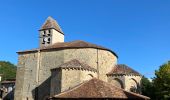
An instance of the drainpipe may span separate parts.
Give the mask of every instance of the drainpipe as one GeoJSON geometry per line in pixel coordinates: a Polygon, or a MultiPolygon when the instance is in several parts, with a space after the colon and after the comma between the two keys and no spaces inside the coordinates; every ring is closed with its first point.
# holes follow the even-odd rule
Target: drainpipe
{"type": "Polygon", "coordinates": [[[37,63],[36,76],[36,83],[35,94],[35,98],[34,96],[35,100],[39,99],[38,98],[38,94],[39,80],[39,76],[40,62],[40,58],[41,54],[40,53],[40,49],[36,50],[38,51],[37,54],[37,63]]]}
{"type": "Polygon", "coordinates": [[[97,77],[99,80],[99,65],[98,62],[99,64],[98,59],[98,47],[97,49],[97,77]]]}
{"type": "Polygon", "coordinates": [[[39,79],[39,74],[40,62],[40,49],[38,49],[37,56],[37,63],[36,76],[36,81],[37,85],[39,85],[39,81],[38,83],[39,79]]]}

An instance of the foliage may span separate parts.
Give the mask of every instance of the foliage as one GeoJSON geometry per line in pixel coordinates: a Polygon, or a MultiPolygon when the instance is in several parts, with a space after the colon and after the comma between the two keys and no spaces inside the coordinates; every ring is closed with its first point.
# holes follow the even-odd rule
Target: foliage
{"type": "Polygon", "coordinates": [[[9,62],[5,61],[0,61],[0,74],[2,74],[2,80],[14,78],[16,77],[16,66],[13,64],[9,62]]]}
{"type": "Polygon", "coordinates": [[[155,78],[153,80],[156,91],[155,90],[157,98],[157,99],[162,100],[169,100],[170,98],[170,60],[169,62],[160,66],[159,70],[156,70],[155,73],[155,78]]]}
{"type": "Polygon", "coordinates": [[[170,60],[168,63],[161,65],[159,69],[155,71],[155,76],[152,81],[151,83],[146,77],[143,77],[141,81],[142,87],[142,94],[149,97],[153,100],[169,100],[170,98],[170,60]]]}
{"type": "Polygon", "coordinates": [[[142,77],[141,81],[142,89],[141,87],[142,93],[142,95],[148,96],[149,97],[153,100],[155,100],[155,91],[154,93],[155,89],[155,86],[154,88],[153,82],[149,81],[148,78],[144,77],[142,77]]]}

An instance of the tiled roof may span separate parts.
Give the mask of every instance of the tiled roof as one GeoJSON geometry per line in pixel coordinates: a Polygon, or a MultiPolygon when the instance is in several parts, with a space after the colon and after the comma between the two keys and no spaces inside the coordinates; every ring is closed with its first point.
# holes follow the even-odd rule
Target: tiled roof
{"type": "Polygon", "coordinates": [[[81,84],[80,85],[69,90],[61,93],[57,95],[53,95],[55,96],[51,97],[51,100],[58,98],[109,98],[126,99],[149,99],[148,97],[134,93],[126,91],[120,88],[115,87],[114,85],[100,80],[95,78],[92,79],[81,84]]]}
{"type": "Polygon", "coordinates": [[[17,52],[19,53],[36,52],[38,50],[42,50],[40,51],[45,50],[61,49],[67,49],[71,48],[69,49],[74,48],[95,48],[109,51],[113,53],[116,57],[118,57],[116,53],[115,53],[111,50],[101,46],[98,46],[98,45],[86,42],[85,41],[77,40],[78,41],[66,42],[56,43],[52,45],[46,46],[48,47],[43,47],[38,49],[23,51],[17,52]]]}
{"type": "Polygon", "coordinates": [[[111,71],[112,72],[107,73],[107,75],[134,75],[141,76],[141,74],[131,68],[126,65],[122,64],[117,64],[119,65],[115,65],[111,71]]]}
{"type": "Polygon", "coordinates": [[[54,70],[60,68],[68,68],[81,69],[88,70],[92,71],[97,72],[97,70],[84,63],[81,62],[75,59],[72,60],[67,62],[63,64],[56,68],[50,70],[54,70]]]}
{"type": "Polygon", "coordinates": [[[63,33],[60,27],[56,21],[57,20],[55,20],[51,17],[49,16],[45,22],[42,26],[40,30],[50,29],[54,29],[63,34],[63,33]]]}

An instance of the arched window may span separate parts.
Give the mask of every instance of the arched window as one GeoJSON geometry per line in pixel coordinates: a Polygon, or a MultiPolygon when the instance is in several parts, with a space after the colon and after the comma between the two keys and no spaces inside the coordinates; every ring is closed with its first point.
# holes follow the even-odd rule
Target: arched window
{"type": "Polygon", "coordinates": [[[130,87],[130,91],[133,92],[138,93],[139,91],[139,86],[137,81],[133,78],[131,78],[129,82],[129,83],[131,86],[130,87]]]}
{"type": "Polygon", "coordinates": [[[118,79],[120,78],[115,78],[111,81],[111,85],[112,84],[117,87],[124,89],[124,86],[122,80],[118,79]]]}

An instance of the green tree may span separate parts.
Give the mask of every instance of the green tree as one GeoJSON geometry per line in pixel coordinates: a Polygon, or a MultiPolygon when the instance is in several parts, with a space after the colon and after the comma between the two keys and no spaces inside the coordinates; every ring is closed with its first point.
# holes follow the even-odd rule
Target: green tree
{"type": "Polygon", "coordinates": [[[5,61],[0,61],[0,74],[2,74],[2,80],[14,78],[16,77],[16,66],[13,64],[9,62],[5,61]]]}
{"type": "Polygon", "coordinates": [[[155,100],[155,91],[154,93],[155,89],[155,86],[154,88],[153,82],[149,81],[148,78],[147,78],[143,76],[141,80],[141,84],[142,86],[141,91],[142,89],[142,95],[143,95],[147,96],[151,98],[151,100],[155,100]]]}
{"type": "Polygon", "coordinates": [[[157,100],[169,100],[170,98],[170,61],[167,61],[169,62],[160,66],[159,70],[156,70],[155,72],[155,76],[153,80],[154,86],[156,90],[155,93],[155,97],[156,95],[157,100]]]}

